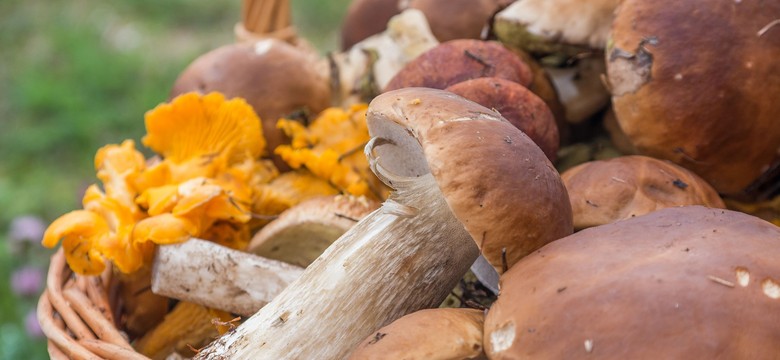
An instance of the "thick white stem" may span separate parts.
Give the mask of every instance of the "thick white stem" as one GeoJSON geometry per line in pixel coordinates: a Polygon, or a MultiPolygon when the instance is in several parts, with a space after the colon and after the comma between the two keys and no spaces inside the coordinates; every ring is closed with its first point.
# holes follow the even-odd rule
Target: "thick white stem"
{"type": "Polygon", "coordinates": [[[409,184],[395,184],[405,189],[394,195],[391,211],[386,211],[384,206],[366,217],[340,238],[294,282],[270,303],[234,331],[227,334],[199,352],[198,358],[274,359],[344,359],[357,344],[377,329],[410,312],[439,305],[478,256],[478,250],[474,242],[449,209],[431,175],[427,174],[419,178],[403,180],[409,184]]]}
{"type": "Polygon", "coordinates": [[[220,246],[212,242],[196,239],[192,239],[180,244],[159,246],[154,262],[151,286],[153,293],[247,316],[251,315],[266,304],[303,273],[303,268],[220,246]]]}

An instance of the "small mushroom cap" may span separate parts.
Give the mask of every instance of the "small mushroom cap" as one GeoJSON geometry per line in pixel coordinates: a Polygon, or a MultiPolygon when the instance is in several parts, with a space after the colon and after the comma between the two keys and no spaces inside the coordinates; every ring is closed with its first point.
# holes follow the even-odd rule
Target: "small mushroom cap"
{"type": "Polygon", "coordinates": [[[185,69],[176,81],[171,92],[171,97],[192,91],[204,93],[215,91],[222,93],[228,98],[239,97],[244,98],[261,118],[263,125],[263,132],[267,139],[269,152],[284,141],[283,135],[276,127],[276,123],[279,118],[302,109],[317,113],[330,105],[330,92],[328,81],[315,70],[315,59],[313,55],[280,40],[267,39],[251,44],[233,44],[220,47],[199,57],[185,69]]]}
{"type": "Polygon", "coordinates": [[[469,80],[450,86],[446,90],[466,98],[486,107],[498,111],[502,116],[532,139],[543,151],[550,160],[554,162],[559,145],[559,134],[555,119],[551,111],[542,99],[520,84],[499,78],[479,78],[469,80]]]}
{"type": "Polygon", "coordinates": [[[425,14],[434,35],[440,42],[444,42],[457,39],[480,39],[483,30],[489,23],[493,14],[500,9],[505,0],[408,0],[408,7],[420,10],[425,14]]]}
{"type": "Polygon", "coordinates": [[[365,198],[343,195],[316,197],[302,202],[285,211],[276,219],[264,227],[254,236],[249,245],[248,251],[261,256],[305,267],[317,258],[330,244],[341,236],[362,218],[379,207],[378,203],[365,198]]]}
{"type": "Polygon", "coordinates": [[[529,66],[522,61],[518,56],[497,42],[466,39],[445,42],[425,52],[409,63],[390,80],[384,91],[389,91],[409,87],[424,87],[438,89],[443,89],[460,82],[471,79],[483,77],[494,77],[501,78],[516,82],[524,86],[531,84],[534,76],[529,66]]]}
{"type": "Polygon", "coordinates": [[[713,1],[695,2],[667,0],[658,1],[624,0],[619,7],[613,24],[611,45],[607,50],[607,74],[614,107],[620,127],[642,154],[670,160],[693,171],[709,182],[720,194],[737,195],[762,175],[774,161],[780,160],[780,126],[777,121],[780,110],[780,27],[776,24],[780,15],[780,2],[733,2],[713,1]]]}
{"type": "Polygon", "coordinates": [[[552,243],[523,259],[501,278],[501,295],[488,312],[485,322],[484,346],[490,359],[543,358],[670,359],[716,358],[739,359],[773,359],[780,353],[780,264],[780,228],[755,217],[733,211],[690,206],[663,209],[644,216],[588,229],[552,243]]]}
{"type": "Polygon", "coordinates": [[[342,50],[347,50],[359,42],[373,35],[378,34],[385,30],[388,22],[392,17],[401,12],[399,0],[355,0],[350,3],[343,21],[341,31],[341,46],[342,50]]]}
{"type": "Polygon", "coordinates": [[[670,162],[637,155],[584,163],[566,171],[561,175],[568,192],[574,216],[574,228],[579,229],[611,223],[616,221],[646,214],[663,208],[690,205],[700,205],[716,208],[725,208],[725,205],[715,190],[701,178],[689,171],[670,162]]]}
{"type": "Polygon", "coordinates": [[[418,311],[405,316],[374,332],[357,347],[348,359],[359,360],[394,360],[398,359],[413,360],[431,360],[470,359],[483,358],[482,343],[484,312],[480,310],[459,308],[439,308],[418,311]]]}
{"type": "Polygon", "coordinates": [[[573,231],[571,209],[568,196],[558,173],[539,147],[525,134],[494,111],[447,91],[424,88],[407,88],[383,94],[374,99],[370,105],[367,117],[371,137],[385,139],[386,144],[373,148],[369,142],[370,161],[386,175],[415,179],[429,173],[433,175],[449,207],[471,235],[488,261],[501,273],[503,268],[502,251],[506,250],[506,265],[510,266],[527,254],[549,242],[567,235],[573,231]]]}

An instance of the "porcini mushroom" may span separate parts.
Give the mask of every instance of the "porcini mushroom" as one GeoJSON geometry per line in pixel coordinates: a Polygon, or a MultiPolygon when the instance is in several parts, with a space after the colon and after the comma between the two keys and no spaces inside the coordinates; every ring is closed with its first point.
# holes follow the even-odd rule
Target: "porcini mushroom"
{"type": "Polygon", "coordinates": [[[394,360],[398,359],[419,360],[484,359],[482,340],[484,316],[484,311],[476,309],[456,308],[440,308],[423,310],[409,314],[374,332],[359,345],[351,354],[349,360],[394,360]]]}
{"type": "Polygon", "coordinates": [[[219,356],[254,358],[342,358],[371,332],[410,312],[438,305],[466,272],[481,250],[487,259],[501,271],[503,257],[508,266],[544,244],[571,233],[571,210],[567,195],[559,176],[542,151],[524,134],[495,112],[451,93],[432,89],[409,88],[383,94],[372,101],[367,114],[371,139],[365,150],[374,170],[395,191],[380,209],[370,214],[341,237],[307,268],[304,274],[271,302],[234,331],[217,340],[198,354],[199,359],[219,356]]]}
{"type": "MultiPolygon", "coordinates": [[[[703,2],[645,1],[625,0],[618,9],[612,30],[612,40],[606,54],[608,80],[614,107],[620,127],[642,154],[670,160],[692,170],[706,180],[720,193],[730,195],[740,194],[774,164],[780,163],[780,128],[778,124],[780,84],[780,26],[776,26],[780,17],[780,2],[732,2],[710,1],[703,2]]],[[[778,182],[777,174],[759,181],[767,183],[778,182]]]]}
{"type": "Polygon", "coordinates": [[[535,95],[525,87],[517,83],[499,78],[490,78],[484,77],[461,82],[444,89],[497,111],[506,119],[529,136],[544,152],[550,160],[554,163],[559,145],[559,134],[555,119],[551,111],[541,98],[535,95]]]}
{"type": "Polygon", "coordinates": [[[620,0],[524,0],[514,2],[496,15],[493,28],[498,39],[509,46],[518,48],[528,52],[541,59],[552,79],[558,92],[559,99],[566,109],[566,118],[571,123],[581,123],[591,117],[609,104],[609,93],[602,82],[601,77],[605,70],[605,65],[601,53],[606,46],[614,11],[620,0]]]}
{"type": "Polygon", "coordinates": [[[489,311],[485,320],[484,345],[490,359],[549,358],[583,359],[588,358],[625,359],[662,358],[666,359],[729,358],[771,359],[780,354],[780,264],[780,228],[755,217],[727,210],[690,206],[664,209],[639,217],[588,229],[551,243],[523,259],[501,278],[501,294],[489,311]]]}
{"type": "Polygon", "coordinates": [[[300,203],[284,212],[276,219],[261,229],[253,238],[248,247],[248,251],[268,258],[304,267],[308,266],[312,262],[330,245],[360,220],[371,212],[378,208],[379,204],[364,197],[357,197],[345,195],[328,196],[316,197],[300,203]]]}
{"type": "Polygon", "coordinates": [[[352,46],[373,35],[381,33],[386,29],[386,25],[390,19],[401,11],[399,4],[400,0],[356,0],[351,2],[346,11],[341,28],[341,47],[343,51],[349,50],[352,46]]]}
{"type": "Polygon", "coordinates": [[[493,15],[511,1],[503,0],[406,0],[401,3],[407,7],[420,10],[424,13],[431,27],[432,32],[440,42],[444,42],[459,39],[478,39],[482,38],[484,28],[488,26],[493,15]]]}
{"type": "Polygon", "coordinates": [[[385,30],[388,20],[393,16],[407,9],[415,9],[421,11],[425,16],[434,36],[441,42],[458,39],[481,39],[483,29],[487,27],[492,16],[512,0],[365,0],[355,0],[349,6],[342,25],[341,34],[342,50],[346,50],[355,44],[373,35],[380,33],[385,30]]]}
{"type": "MultiPolygon", "coordinates": [[[[262,128],[268,144],[269,153],[284,141],[283,134],[275,127],[278,119],[296,111],[306,110],[316,114],[330,105],[330,91],[327,78],[316,70],[317,57],[280,40],[272,39],[264,39],[251,44],[233,44],[220,47],[201,56],[194,61],[180,74],[171,91],[171,97],[190,92],[208,93],[216,90],[229,98],[239,97],[244,99],[251,105],[262,121],[262,128]]],[[[277,161],[277,166],[284,163],[277,161]]]]}
{"type": "Polygon", "coordinates": [[[587,162],[565,171],[561,175],[572,203],[575,230],[606,224],[620,220],[642,215],[667,207],[691,205],[701,205],[714,208],[725,208],[725,205],[715,190],[701,178],[689,171],[670,162],[638,155],[619,157],[607,160],[587,162]]]}
{"type": "Polygon", "coordinates": [[[384,92],[407,87],[425,87],[437,89],[444,89],[459,82],[480,77],[497,77],[516,82],[526,87],[533,81],[533,75],[529,66],[521,61],[519,57],[497,42],[465,39],[449,41],[441,44],[423,53],[409,63],[395,75],[385,87],[384,92]]]}

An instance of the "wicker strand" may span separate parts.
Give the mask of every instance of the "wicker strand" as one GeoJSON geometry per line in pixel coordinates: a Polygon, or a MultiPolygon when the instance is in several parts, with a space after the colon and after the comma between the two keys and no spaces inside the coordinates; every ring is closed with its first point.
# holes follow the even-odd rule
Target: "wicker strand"
{"type": "Polygon", "coordinates": [[[71,306],[90,327],[97,335],[100,339],[108,342],[123,348],[132,350],[132,348],[125,338],[119,333],[114,325],[106,319],[103,315],[90,301],[84,293],[74,288],[63,291],[64,297],[69,301],[71,306]]]}
{"type": "Polygon", "coordinates": [[[149,358],[131,349],[128,349],[108,342],[97,340],[80,340],[79,343],[86,348],[98,355],[109,360],[149,360],[149,358]]]}
{"type": "Polygon", "coordinates": [[[84,323],[75,311],[73,311],[62,294],[61,291],[66,278],[64,269],[66,266],[65,256],[61,247],[51,259],[49,271],[47,277],[47,287],[48,299],[54,308],[62,318],[70,331],[74,333],[78,339],[97,339],[91,331],[84,323]]]}
{"type": "MultiPolygon", "coordinates": [[[[38,303],[37,313],[41,328],[50,342],[55,344],[56,346],[66,357],[78,360],[99,360],[100,358],[79,344],[62,329],[55,324],[54,317],[54,309],[50,301],[48,290],[45,290],[38,303]]],[[[53,353],[50,346],[49,352],[52,359],[59,355],[55,350],[53,353]]]]}

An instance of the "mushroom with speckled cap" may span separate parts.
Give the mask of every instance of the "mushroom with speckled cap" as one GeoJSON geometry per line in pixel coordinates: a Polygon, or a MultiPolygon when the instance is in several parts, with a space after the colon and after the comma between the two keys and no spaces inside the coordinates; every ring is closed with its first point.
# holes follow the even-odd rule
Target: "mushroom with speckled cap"
{"type": "Polygon", "coordinates": [[[759,218],[733,211],[694,206],[663,209],[643,216],[587,229],[551,243],[523,259],[502,277],[500,295],[489,311],[485,320],[484,346],[490,359],[553,358],[582,359],[695,359],[775,359],[780,352],[780,228],[759,218]]]}

